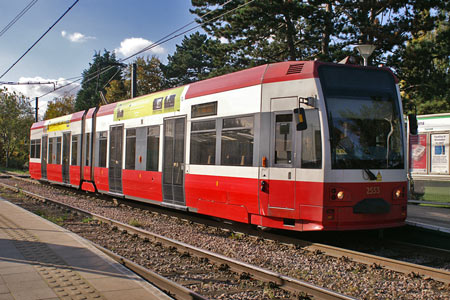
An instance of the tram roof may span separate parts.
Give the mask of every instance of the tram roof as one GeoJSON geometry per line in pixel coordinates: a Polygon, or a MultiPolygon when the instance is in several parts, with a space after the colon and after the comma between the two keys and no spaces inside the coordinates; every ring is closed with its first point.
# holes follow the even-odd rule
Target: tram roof
{"type": "MultiPolygon", "coordinates": [[[[318,78],[318,66],[324,64],[334,64],[317,61],[287,61],[270,64],[267,64],[235,72],[196,82],[186,85],[188,89],[184,99],[189,99],[221,92],[232,90],[263,84],[286,81],[311,78],[318,78]]],[[[113,103],[101,106],[98,111],[97,116],[101,116],[113,114],[115,108],[119,102],[113,103]]],[[[84,111],[73,113],[70,122],[79,121],[83,117],[84,111]]],[[[37,129],[46,126],[49,120],[34,123],[31,129],[37,129]]],[[[95,108],[90,108],[86,115],[86,119],[92,118],[95,108]]]]}

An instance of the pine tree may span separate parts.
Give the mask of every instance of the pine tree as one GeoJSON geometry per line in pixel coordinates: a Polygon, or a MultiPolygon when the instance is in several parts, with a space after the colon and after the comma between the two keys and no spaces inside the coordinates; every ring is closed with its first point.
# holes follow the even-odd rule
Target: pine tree
{"type": "Polygon", "coordinates": [[[168,64],[161,67],[166,80],[164,84],[165,87],[173,87],[186,84],[222,74],[218,69],[232,68],[229,64],[230,60],[226,56],[226,51],[223,51],[224,47],[219,41],[208,38],[207,35],[197,32],[187,37],[186,35],[181,44],[176,46],[176,50],[174,54],[168,56],[168,64]]]}
{"type": "Polygon", "coordinates": [[[89,64],[89,68],[84,70],[82,74],[83,78],[81,89],[76,96],[75,107],[76,111],[83,110],[98,106],[101,100],[99,92],[105,92],[105,86],[112,80],[121,80],[122,76],[120,70],[122,66],[116,58],[114,53],[104,50],[103,56],[99,52],[95,52],[93,62],[89,64]]]}

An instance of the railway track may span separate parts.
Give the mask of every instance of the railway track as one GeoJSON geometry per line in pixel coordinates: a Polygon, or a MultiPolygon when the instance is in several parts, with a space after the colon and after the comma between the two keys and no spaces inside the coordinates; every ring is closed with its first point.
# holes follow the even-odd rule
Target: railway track
{"type": "MultiPolygon", "coordinates": [[[[339,258],[344,257],[363,264],[382,267],[394,271],[415,276],[422,276],[449,284],[450,284],[450,272],[445,270],[402,261],[384,257],[337,247],[319,243],[313,243],[305,241],[301,241],[297,239],[288,237],[282,237],[267,232],[264,237],[277,240],[284,243],[289,243],[297,245],[314,252],[319,252],[331,256],[339,258]]],[[[450,257],[450,252],[442,249],[429,249],[430,251],[434,251],[444,256],[450,257]]]]}
{"type": "MultiPolygon", "coordinates": [[[[314,243],[305,241],[301,241],[295,238],[291,238],[270,233],[271,232],[258,232],[262,235],[260,237],[288,244],[291,246],[294,245],[303,249],[307,249],[313,253],[324,254],[345,260],[359,262],[367,265],[371,268],[380,269],[378,268],[383,268],[406,274],[412,278],[417,278],[419,277],[437,280],[446,284],[448,289],[450,282],[450,272],[445,270],[432,268],[416,264],[409,263],[383,257],[340,248],[318,243],[314,243]]],[[[288,282],[284,283],[282,278],[278,277],[278,279],[271,279],[268,281],[280,284],[289,284],[288,282]]],[[[443,253],[448,256],[448,253],[443,252],[439,249],[434,249],[432,250],[438,253],[443,253]]],[[[245,271],[240,271],[239,267],[235,267],[238,272],[247,272],[245,271]]],[[[255,275],[254,278],[260,278],[261,274],[259,275],[255,275]]],[[[223,264],[220,260],[217,264],[223,264]]],[[[37,182],[32,180],[27,180],[31,182],[37,182]]]]}
{"type": "MultiPolygon", "coordinates": [[[[219,295],[224,299],[241,292],[256,291],[262,287],[257,281],[265,282],[270,289],[281,289],[287,291],[293,295],[301,295],[302,299],[356,299],[351,297],[293,278],[214,253],[171,239],[90,212],[32,193],[11,185],[0,183],[1,186],[36,200],[57,205],[67,210],[75,211],[80,214],[87,216],[104,224],[108,224],[112,231],[125,232],[134,237],[139,237],[147,242],[146,252],[155,254],[152,260],[157,261],[162,265],[169,264],[174,264],[173,260],[177,261],[176,270],[162,276],[139,265],[99,245],[94,245],[105,253],[162,289],[167,291],[178,299],[207,299],[191,289],[201,290],[200,285],[205,285],[205,280],[210,283],[220,283],[221,291],[217,290],[210,295],[215,297],[219,295]],[[186,278],[186,274],[195,274],[196,279],[186,278]],[[164,261],[165,256],[169,256],[168,261],[164,261]],[[210,261],[214,264],[216,269],[212,268],[210,261]]],[[[281,292],[282,297],[292,296],[281,292]]]]}

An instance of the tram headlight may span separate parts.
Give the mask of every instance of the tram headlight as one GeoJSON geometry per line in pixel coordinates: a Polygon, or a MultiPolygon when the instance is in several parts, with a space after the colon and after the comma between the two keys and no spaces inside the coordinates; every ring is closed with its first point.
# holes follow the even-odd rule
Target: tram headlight
{"type": "Polygon", "coordinates": [[[399,187],[399,188],[394,189],[394,194],[393,192],[394,199],[400,199],[404,198],[404,189],[399,187]]]}
{"type": "Polygon", "coordinates": [[[330,199],[333,200],[344,200],[345,198],[345,191],[341,188],[336,188],[332,187],[330,191],[330,199]]]}

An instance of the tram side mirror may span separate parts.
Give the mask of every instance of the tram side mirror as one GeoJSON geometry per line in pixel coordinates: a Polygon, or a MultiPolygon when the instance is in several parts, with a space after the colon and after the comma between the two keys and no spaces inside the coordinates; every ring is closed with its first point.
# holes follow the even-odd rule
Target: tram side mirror
{"type": "Polygon", "coordinates": [[[417,116],[414,114],[410,114],[408,115],[409,125],[409,133],[412,135],[417,135],[418,131],[418,125],[417,116]]]}
{"type": "Polygon", "coordinates": [[[294,113],[296,121],[296,130],[298,131],[302,131],[307,129],[307,124],[306,119],[305,112],[304,108],[296,108],[295,110],[294,108],[294,113]]]}

